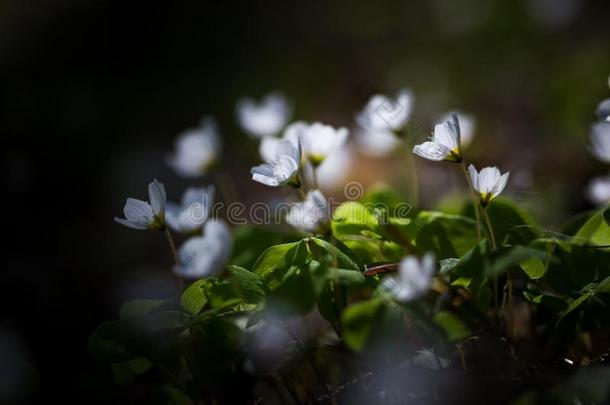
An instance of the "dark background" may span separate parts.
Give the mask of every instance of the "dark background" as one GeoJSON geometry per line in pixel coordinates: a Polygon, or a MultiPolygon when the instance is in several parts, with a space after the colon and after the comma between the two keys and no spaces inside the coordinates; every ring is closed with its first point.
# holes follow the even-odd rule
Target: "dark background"
{"type": "MultiPolygon", "coordinates": [[[[233,120],[235,100],[244,95],[260,96],[272,89],[282,89],[296,104],[296,118],[352,126],[353,115],[374,91],[394,92],[405,84],[413,88],[417,97],[414,115],[425,129],[437,113],[456,107],[475,114],[480,122],[471,155],[478,164],[495,164],[515,172],[524,168],[533,180],[512,190],[513,196],[537,209],[543,225],[552,227],[579,210],[591,207],[582,194],[589,177],[607,170],[586,152],[587,133],[597,102],[610,95],[607,82],[610,71],[610,5],[607,1],[547,0],[485,1],[468,0],[287,2],[283,1],[225,2],[23,1],[13,0],[0,3],[0,121],[4,210],[0,338],[0,357],[15,356],[14,364],[5,360],[0,376],[11,383],[14,394],[2,399],[95,398],[86,339],[100,321],[116,318],[119,304],[127,299],[169,295],[175,289],[167,273],[171,262],[161,235],[126,230],[113,222],[128,195],[144,199],[147,184],[154,176],[165,183],[170,197],[177,198],[188,183],[178,178],[163,162],[175,135],[208,113],[218,118],[225,142],[224,170],[237,186],[240,198],[251,201],[270,191],[249,182],[248,167],[257,163],[256,145],[241,134],[233,120]]],[[[370,170],[372,164],[363,158],[355,167],[353,177],[370,170]]]]}

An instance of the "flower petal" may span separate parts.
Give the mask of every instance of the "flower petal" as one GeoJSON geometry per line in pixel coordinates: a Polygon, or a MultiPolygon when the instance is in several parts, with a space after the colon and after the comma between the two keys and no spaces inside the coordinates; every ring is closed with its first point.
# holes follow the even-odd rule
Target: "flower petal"
{"type": "Polygon", "coordinates": [[[167,199],[165,189],[163,185],[155,179],[148,185],[148,190],[150,202],[154,216],[163,215],[165,209],[166,199],[167,199]]]}
{"type": "Polygon", "coordinates": [[[413,153],[423,158],[434,161],[442,161],[451,154],[451,150],[444,145],[434,142],[427,141],[419,145],[415,145],[413,149],[413,153]]]}

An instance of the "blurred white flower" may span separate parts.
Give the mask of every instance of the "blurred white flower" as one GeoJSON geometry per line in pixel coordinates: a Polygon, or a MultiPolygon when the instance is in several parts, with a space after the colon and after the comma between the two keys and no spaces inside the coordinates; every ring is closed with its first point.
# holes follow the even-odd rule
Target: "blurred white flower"
{"type": "Polygon", "coordinates": [[[471,164],[468,168],[469,175],[475,190],[479,195],[482,206],[485,206],[503,191],[507,183],[510,173],[508,172],[501,174],[499,169],[496,167],[486,167],[477,172],[476,168],[471,164]]]}
{"type": "MultiPolygon", "coordinates": [[[[465,148],[471,143],[473,139],[475,134],[476,124],[476,118],[472,115],[457,111],[453,113],[455,113],[458,118],[460,134],[460,144],[461,148],[465,148]]],[[[452,113],[447,113],[439,120],[440,122],[453,121],[452,113]]]]}
{"type": "Polygon", "coordinates": [[[599,118],[600,119],[606,121],[610,121],[610,98],[609,98],[602,100],[598,105],[596,109],[596,114],[599,118]]]}
{"type": "Polygon", "coordinates": [[[166,193],[163,184],[154,179],[148,186],[149,202],[131,198],[127,199],[123,210],[126,219],[114,217],[114,220],[118,223],[131,228],[141,230],[147,229],[162,230],[165,228],[165,215],[166,193]]]}
{"type": "Polygon", "coordinates": [[[278,145],[283,141],[290,141],[296,148],[299,143],[299,134],[307,127],[307,123],[302,121],[298,121],[291,124],[285,129],[281,138],[273,136],[266,136],[262,138],[259,147],[259,153],[262,159],[267,162],[275,160],[275,156],[278,145]]]}
{"type": "Polygon", "coordinates": [[[175,142],[175,152],[167,158],[168,164],[179,174],[183,176],[192,178],[206,174],[217,161],[220,155],[221,143],[216,123],[212,117],[204,117],[201,122],[199,127],[188,129],[179,134],[175,142]]]}
{"type": "Polygon", "coordinates": [[[327,157],[324,161],[316,170],[316,175],[318,187],[322,190],[326,191],[333,190],[344,186],[349,173],[352,168],[354,160],[354,152],[347,144],[327,157]]]}
{"type": "Polygon", "coordinates": [[[327,230],[330,218],[330,210],[328,202],[322,193],[318,190],[314,190],[307,193],[305,201],[293,204],[290,210],[286,216],[286,222],[297,229],[310,233],[321,234],[327,230]]]}
{"type": "Polygon", "coordinates": [[[374,157],[382,157],[387,155],[396,149],[401,143],[401,139],[392,132],[390,131],[372,131],[360,130],[356,132],[356,139],[359,151],[366,155],[374,157]]]}
{"type": "MultiPolygon", "coordinates": [[[[300,125],[294,129],[302,146],[304,156],[314,167],[318,167],[326,158],[329,155],[335,151],[343,145],[348,135],[348,131],[345,127],[336,129],[331,126],[316,122],[309,125],[300,125]]],[[[290,139],[291,133],[287,133],[287,138],[290,139]]]]}
{"type": "Polygon", "coordinates": [[[256,166],[251,169],[252,179],[266,185],[276,187],[282,185],[291,185],[295,187],[300,187],[299,171],[301,160],[301,149],[298,143],[296,147],[289,141],[281,141],[276,148],[274,159],[263,164],[256,166]]]}
{"type": "Polygon", "coordinates": [[[606,163],[610,163],[610,122],[605,121],[601,122],[598,122],[592,125],[590,136],[591,145],[590,149],[591,153],[595,156],[600,160],[606,163]]]}
{"type": "Polygon", "coordinates": [[[189,233],[201,227],[208,218],[211,212],[214,198],[215,189],[213,185],[197,188],[189,187],[184,193],[180,204],[168,202],[166,206],[165,218],[168,226],[174,231],[184,233],[189,233]]]}
{"type": "Polygon", "coordinates": [[[401,302],[407,302],[418,298],[425,294],[430,288],[432,284],[432,279],[436,270],[434,254],[427,253],[421,260],[414,256],[408,256],[402,259],[399,266],[398,273],[394,275],[386,276],[382,282],[383,287],[393,295],[395,299],[401,302]]]}
{"type": "Polygon", "coordinates": [[[369,132],[397,132],[404,128],[409,119],[412,110],[414,98],[411,90],[407,88],[403,88],[399,92],[395,100],[383,95],[378,94],[371,97],[362,111],[356,114],[356,122],[363,128],[369,132]]]}
{"type": "Polygon", "coordinates": [[[183,277],[189,279],[194,279],[211,276],[222,270],[227,262],[232,248],[232,239],[229,228],[223,221],[211,219],[205,223],[203,230],[203,236],[190,237],[178,250],[179,265],[174,266],[174,272],[183,277]]]}
{"type": "Polygon", "coordinates": [[[594,178],[589,184],[587,191],[587,195],[590,201],[597,205],[603,205],[610,202],[610,174],[594,178]]]}
{"type": "Polygon", "coordinates": [[[431,140],[414,146],[413,152],[419,156],[429,160],[438,161],[446,160],[458,162],[462,160],[460,143],[461,141],[460,127],[457,115],[453,114],[452,119],[439,124],[435,125],[434,131],[431,140]]]}
{"type": "Polygon", "coordinates": [[[278,92],[273,92],[268,94],[258,103],[254,100],[250,98],[242,98],[237,102],[236,111],[238,122],[244,131],[254,138],[261,138],[267,136],[272,136],[280,132],[282,128],[286,125],[292,113],[291,108],[285,96],[278,92]]]}

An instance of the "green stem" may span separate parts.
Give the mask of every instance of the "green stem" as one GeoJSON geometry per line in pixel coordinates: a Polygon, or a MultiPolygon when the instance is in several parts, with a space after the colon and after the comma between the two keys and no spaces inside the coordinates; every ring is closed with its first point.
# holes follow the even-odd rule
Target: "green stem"
{"type": "MultiPolygon", "coordinates": [[[[167,227],[164,228],[164,233],[166,237],[172,256],[175,264],[177,267],[179,264],[179,260],[173,237],[171,233],[167,227]]],[[[183,285],[183,281],[182,276],[178,273],[179,286],[182,291],[183,285]]]]}
{"type": "Polygon", "coordinates": [[[464,160],[462,160],[460,164],[463,173],[473,200],[473,208],[475,213],[477,241],[481,241],[481,221],[480,217],[478,200],[478,196],[473,186],[472,181],[466,167],[464,160]]]}
{"type": "Polygon", "coordinates": [[[490,219],[486,208],[483,208],[483,215],[486,222],[491,243],[492,250],[496,250],[497,248],[495,237],[490,219]]]}
{"type": "MultiPolygon", "coordinates": [[[[492,250],[496,251],[497,247],[495,237],[492,226],[486,207],[485,206],[482,210],[485,221],[487,225],[489,236],[491,243],[492,250]]],[[[494,288],[494,317],[496,321],[498,320],[499,308],[499,298],[498,277],[494,276],[493,282],[494,288]]],[[[510,307],[511,305],[510,312],[511,313],[510,317],[512,320],[512,299],[509,305],[510,307]]],[[[510,288],[512,292],[512,283],[510,288]]]]}

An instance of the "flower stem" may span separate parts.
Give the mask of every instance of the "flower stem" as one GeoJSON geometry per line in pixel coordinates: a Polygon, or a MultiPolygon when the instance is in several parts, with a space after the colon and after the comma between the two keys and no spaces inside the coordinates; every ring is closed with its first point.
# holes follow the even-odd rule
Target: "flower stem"
{"type": "MultiPolygon", "coordinates": [[[[173,237],[171,233],[167,227],[164,228],[164,233],[166,237],[175,265],[178,266],[179,264],[179,260],[173,237]]],[[[179,286],[182,291],[183,285],[183,281],[182,276],[178,274],[179,286]]]]}
{"type": "MultiPolygon", "coordinates": [[[[493,280],[494,296],[494,318],[497,322],[499,311],[499,298],[498,277],[494,276],[493,280]]],[[[496,250],[497,247],[493,230],[489,216],[485,207],[482,210],[488,229],[489,236],[491,243],[492,250],[496,250]]]]}
{"type": "Polygon", "coordinates": [[[461,160],[460,166],[464,175],[473,200],[473,208],[475,213],[477,241],[481,241],[481,222],[479,210],[478,198],[477,194],[474,189],[473,185],[467,170],[464,160],[461,160]]]}
{"type": "Polygon", "coordinates": [[[315,165],[311,165],[312,173],[312,187],[315,191],[316,190],[318,189],[317,172],[317,166],[315,165]]]}

